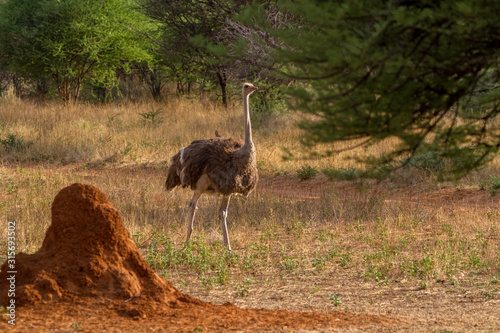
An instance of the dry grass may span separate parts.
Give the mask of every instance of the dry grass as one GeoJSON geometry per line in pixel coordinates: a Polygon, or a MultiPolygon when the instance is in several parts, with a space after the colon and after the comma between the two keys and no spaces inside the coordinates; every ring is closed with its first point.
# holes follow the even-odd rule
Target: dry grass
{"type": "MultiPolygon", "coordinates": [[[[64,106],[54,103],[40,104],[5,98],[0,100],[0,200],[1,216],[18,222],[17,245],[20,251],[33,252],[39,248],[50,221],[50,205],[58,190],[74,182],[88,183],[100,188],[120,212],[127,228],[151,265],[182,290],[211,301],[230,300],[244,306],[304,309],[332,309],[337,308],[383,312],[372,307],[388,300],[374,292],[383,293],[403,285],[407,287],[397,308],[412,303],[413,296],[444,288],[454,295],[468,291],[479,302],[498,301],[500,278],[500,225],[498,200],[485,191],[474,197],[480,188],[493,189],[491,176],[498,176],[498,161],[454,184],[439,184],[432,173],[416,169],[402,169],[384,182],[365,180],[331,181],[321,174],[310,181],[301,182],[295,174],[300,167],[309,166],[320,170],[331,167],[346,169],[360,167],[345,159],[348,154],[367,154],[362,150],[340,154],[329,159],[283,161],[283,149],[300,152],[299,131],[294,125],[298,118],[291,114],[269,119],[256,119],[254,135],[262,178],[261,187],[247,199],[235,198],[231,203],[228,217],[230,237],[236,256],[228,256],[222,248],[216,198],[202,197],[195,225],[195,241],[188,247],[183,247],[186,207],[190,191],[163,192],[163,183],[169,157],[194,139],[212,136],[216,129],[224,136],[242,137],[243,133],[241,104],[224,109],[209,101],[191,101],[177,98],[153,105],[145,103],[64,106]],[[152,122],[139,115],[162,110],[152,122]],[[273,188],[273,180],[281,181],[273,188]]],[[[377,154],[390,147],[391,142],[385,142],[367,152],[377,154]]],[[[6,230],[0,231],[0,246],[5,248],[6,230]]]]}
{"type": "MultiPolygon", "coordinates": [[[[15,135],[17,146],[10,147],[6,144],[0,146],[1,160],[5,163],[19,163],[38,162],[54,164],[123,162],[128,163],[159,163],[164,162],[181,147],[188,144],[195,139],[215,136],[213,131],[217,130],[224,136],[243,137],[242,106],[238,103],[226,109],[209,100],[195,101],[189,99],[173,98],[161,103],[149,103],[143,102],[133,103],[96,105],[92,104],[64,105],[57,102],[38,103],[12,98],[2,98],[0,102],[0,139],[6,140],[9,135],[15,135]],[[145,118],[147,114],[159,112],[153,121],[145,118]]],[[[254,140],[258,149],[259,167],[264,171],[275,173],[293,173],[303,165],[309,165],[319,170],[334,165],[339,168],[360,167],[345,158],[368,152],[361,150],[348,152],[325,159],[301,161],[307,155],[299,141],[301,132],[295,125],[300,119],[296,114],[267,118],[254,114],[254,140]],[[296,161],[283,161],[284,150],[295,152],[296,161]]],[[[376,154],[391,146],[391,141],[371,148],[368,153],[376,154]]]]}

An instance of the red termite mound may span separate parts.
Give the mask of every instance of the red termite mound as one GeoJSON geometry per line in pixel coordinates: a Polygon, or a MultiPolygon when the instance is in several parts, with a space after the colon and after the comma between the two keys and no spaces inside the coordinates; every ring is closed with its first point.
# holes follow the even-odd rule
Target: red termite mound
{"type": "MultiPolygon", "coordinates": [[[[111,299],[126,299],[138,295],[150,297],[163,302],[168,302],[180,297],[180,293],[169,283],[160,277],[147,265],[123,224],[120,215],[103,193],[93,186],[74,184],[59,191],[52,205],[52,223],[47,232],[41,249],[32,255],[21,253],[16,256],[16,305],[22,305],[57,300],[71,300],[76,296],[104,297],[111,299]]],[[[0,283],[0,305],[7,305],[7,284],[0,283]]],[[[7,263],[3,264],[0,277],[1,281],[5,281],[7,273],[7,263]]]]}
{"type": "MultiPolygon", "coordinates": [[[[280,327],[299,329],[318,327],[342,327],[375,325],[385,325],[394,322],[381,317],[340,313],[307,313],[282,311],[241,309],[229,303],[222,306],[210,304],[181,293],[168,282],[156,274],[146,263],[122,222],[120,215],[101,191],[95,187],[81,184],[74,184],[59,191],[52,205],[52,221],[41,248],[32,255],[21,253],[16,256],[15,307],[24,306],[22,311],[18,312],[21,323],[37,329],[65,329],[76,320],[90,330],[100,331],[112,327],[117,331],[148,327],[152,330],[192,330],[198,327],[219,330],[248,330],[252,331],[280,327]]],[[[0,269],[0,306],[7,306],[12,298],[8,294],[10,282],[7,278],[9,269],[6,261],[0,269]]]]}

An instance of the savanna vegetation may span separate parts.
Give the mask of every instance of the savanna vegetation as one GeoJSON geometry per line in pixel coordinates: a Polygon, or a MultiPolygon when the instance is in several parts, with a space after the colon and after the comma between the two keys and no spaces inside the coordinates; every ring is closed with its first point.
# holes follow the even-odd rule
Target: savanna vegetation
{"type": "MultiPolygon", "coordinates": [[[[185,217],[190,191],[164,192],[163,185],[170,156],[194,138],[212,136],[215,129],[227,136],[242,136],[241,104],[226,108],[208,101],[173,98],[168,102],[64,105],[54,102],[41,104],[15,98],[3,97],[0,117],[5,125],[3,130],[0,184],[2,217],[18,221],[17,240],[19,250],[32,253],[40,247],[51,219],[50,206],[58,190],[75,182],[91,184],[101,189],[120,212],[126,226],[152,268],[183,291],[212,302],[232,301],[241,306],[326,310],[336,309],[385,313],[387,309],[397,315],[432,322],[438,317],[451,319],[444,327],[469,327],[492,312],[499,297],[500,256],[498,203],[499,173],[497,160],[482,169],[454,182],[437,182],[440,175],[448,166],[431,154],[423,156],[416,162],[398,170],[385,180],[362,179],[360,166],[343,157],[349,154],[366,154],[364,149],[333,155],[327,159],[283,160],[283,149],[299,152],[301,145],[296,139],[302,132],[294,125],[297,117],[292,114],[262,120],[254,131],[261,180],[259,188],[246,199],[235,197],[229,211],[228,224],[234,252],[230,256],[222,246],[221,228],[217,220],[218,199],[213,197],[202,198],[195,223],[194,237],[189,245],[184,244],[186,229],[185,217]],[[464,296],[467,306],[475,305],[476,317],[462,316],[466,308],[456,306],[464,296]],[[441,309],[431,315],[426,312],[429,307],[441,309]]],[[[391,147],[390,143],[371,148],[383,152],[391,147]]],[[[483,327],[494,327],[492,322],[483,321],[483,327]]]]}
{"type": "MultiPolygon", "coordinates": [[[[241,306],[326,310],[336,309],[391,314],[445,330],[477,326],[488,331],[500,328],[492,319],[500,299],[500,224],[498,198],[500,187],[497,81],[497,4],[479,5],[474,2],[354,1],[174,1],[170,0],[42,1],[9,0],[0,2],[0,208],[3,220],[17,220],[17,249],[31,253],[39,249],[50,220],[50,204],[59,190],[76,181],[100,187],[122,215],[123,221],[151,267],[183,291],[213,302],[231,301],[241,306]],[[190,191],[163,192],[163,184],[170,157],[194,139],[214,136],[215,129],[224,136],[243,137],[240,88],[243,81],[254,82],[259,88],[250,101],[261,183],[250,197],[234,199],[227,216],[234,253],[228,254],[222,246],[215,197],[201,199],[192,242],[184,245],[186,208],[190,191]]],[[[6,230],[1,230],[0,246],[5,248],[6,230]]]]}

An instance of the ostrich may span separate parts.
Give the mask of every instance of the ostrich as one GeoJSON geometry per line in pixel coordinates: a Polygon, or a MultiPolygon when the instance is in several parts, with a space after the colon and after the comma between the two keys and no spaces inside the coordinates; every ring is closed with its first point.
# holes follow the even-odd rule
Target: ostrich
{"type": "Polygon", "coordinates": [[[258,174],[256,164],[256,151],[252,139],[251,124],[249,110],[249,95],[257,89],[253,84],[245,83],[242,89],[245,132],[244,143],[237,139],[218,137],[193,141],[189,146],[183,148],[171,158],[171,165],[168,170],[168,174],[165,185],[167,192],[179,185],[191,188],[194,192],[188,206],[188,226],[186,243],[190,239],[193,228],[193,223],[199,197],[204,193],[222,195],[222,202],[218,212],[222,225],[224,247],[231,251],[226,221],[229,202],[232,194],[238,194],[246,196],[253,190],[258,181],[258,174]]]}

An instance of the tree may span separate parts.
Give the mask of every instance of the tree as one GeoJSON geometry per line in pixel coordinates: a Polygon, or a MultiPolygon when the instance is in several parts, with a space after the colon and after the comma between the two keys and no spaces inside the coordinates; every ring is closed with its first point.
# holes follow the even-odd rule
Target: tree
{"type": "Polygon", "coordinates": [[[249,4],[254,3],[269,14],[268,19],[273,27],[283,22],[277,9],[275,0],[189,0],[141,0],[141,7],[145,14],[163,25],[163,34],[160,39],[164,46],[163,51],[165,65],[176,79],[179,92],[189,91],[192,83],[202,83],[202,86],[217,86],[220,92],[222,103],[227,106],[230,93],[230,83],[237,78],[239,91],[242,79],[249,80],[258,84],[260,88],[265,87],[257,97],[257,102],[266,113],[277,107],[275,102],[280,96],[280,80],[273,76],[269,69],[271,60],[260,46],[253,41],[252,34],[256,32],[242,24],[236,18],[249,4]]]}
{"type": "Polygon", "coordinates": [[[227,106],[227,96],[226,87],[227,83],[226,66],[208,52],[206,43],[216,42],[218,33],[225,20],[231,13],[231,7],[229,1],[219,0],[141,0],[143,10],[148,16],[164,25],[165,29],[163,36],[164,52],[174,73],[178,73],[178,67],[191,70],[197,69],[199,75],[206,75],[207,71],[213,74],[220,88],[223,104],[227,106]]]}
{"type": "Polygon", "coordinates": [[[64,1],[50,0],[9,0],[0,5],[0,48],[2,55],[0,62],[1,68],[33,80],[48,78],[54,83],[61,99],[67,102],[78,100],[83,81],[87,81],[110,87],[117,84],[116,69],[129,70],[131,63],[148,59],[149,55],[141,46],[141,40],[137,34],[148,28],[148,20],[133,8],[133,0],[68,0],[64,1]]]}
{"type": "MultiPolygon", "coordinates": [[[[194,77],[205,80],[207,76],[211,82],[219,87],[222,103],[227,106],[228,100],[227,86],[232,76],[241,76],[241,66],[243,58],[241,53],[235,58],[236,53],[229,54],[233,49],[239,37],[231,19],[249,4],[252,0],[140,0],[144,13],[164,26],[163,42],[165,59],[172,72],[180,82],[187,81],[189,86],[194,77]]],[[[254,62],[249,62],[244,65],[250,68],[254,62]]],[[[245,60],[251,59],[247,55],[245,60]]],[[[267,1],[258,1],[262,3],[267,1]]]]}
{"type": "MultiPolygon", "coordinates": [[[[471,0],[449,1],[376,1],[360,0],[338,1],[300,0],[292,2],[280,1],[280,10],[293,18],[294,24],[282,29],[271,28],[266,20],[250,19],[245,22],[276,42],[269,51],[275,59],[283,65],[283,74],[302,82],[289,90],[295,101],[292,107],[314,115],[313,119],[300,124],[306,132],[304,143],[312,145],[319,143],[352,142],[354,146],[368,146],[392,138],[398,139],[392,150],[379,156],[371,156],[361,160],[369,166],[390,169],[407,164],[417,155],[431,151],[446,160],[453,161],[454,175],[459,176],[490,161],[498,152],[500,145],[500,130],[496,122],[500,111],[499,69],[500,33],[500,3],[492,0],[477,2],[471,0]]],[[[251,16],[260,17],[259,8],[254,8],[251,16]]],[[[326,154],[335,152],[331,149],[326,154]]]]}
{"type": "Polygon", "coordinates": [[[151,24],[151,28],[148,31],[146,36],[143,36],[149,41],[144,46],[150,56],[148,60],[136,64],[135,69],[142,81],[146,83],[153,98],[155,101],[161,97],[161,92],[169,78],[168,68],[165,59],[161,50],[161,41],[162,31],[158,24],[151,24]]]}

